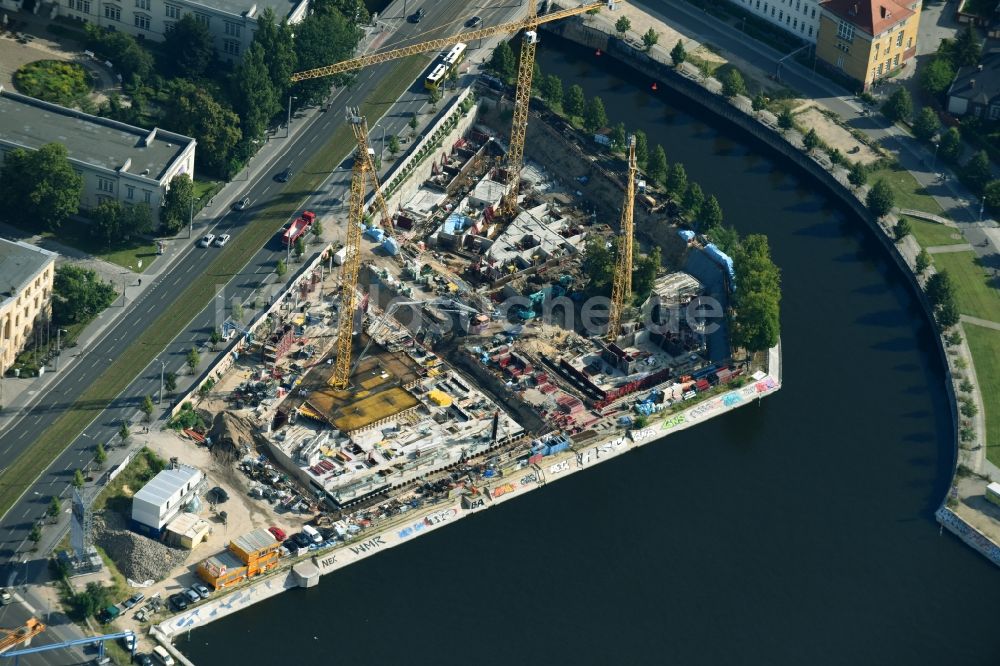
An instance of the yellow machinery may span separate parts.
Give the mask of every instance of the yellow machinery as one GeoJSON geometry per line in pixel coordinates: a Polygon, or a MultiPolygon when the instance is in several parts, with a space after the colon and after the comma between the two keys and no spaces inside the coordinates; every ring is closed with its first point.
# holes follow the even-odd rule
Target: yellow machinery
{"type": "Polygon", "coordinates": [[[622,315],[631,296],[632,286],[633,240],[633,219],[636,175],[637,171],[635,148],[636,142],[633,134],[629,137],[628,158],[628,175],[620,225],[620,240],[613,279],[607,338],[610,342],[614,342],[619,334],[622,315]]]}
{"type": "Polygon", "coordinates": [[[420,53],[438,50],[462,42],[525,30],[525,36],[522,42],[513,120],[508,157],[508,189],[502,205],[503,212],[513,212],[517,201],[520,171],[523,165],[523,148],[526,130],[538,25],[577,15],[606,6],[613,7],[617,0],[603,0],[538,16],[536,12],[535,0],[529,0],[528,16],[520,20],[372,54],[293,74],[290,78],[293,82],[336,75],[420,53]]]}
{"type": "Polygon", "coordinates": [[[4,629],[0,628],[0,653],[4,652],[20,644],[28,641],[35,636],[46,630],[46,626],[36,618],[32,617],[27,620],[23,626],[15,629],[4,629]]]}

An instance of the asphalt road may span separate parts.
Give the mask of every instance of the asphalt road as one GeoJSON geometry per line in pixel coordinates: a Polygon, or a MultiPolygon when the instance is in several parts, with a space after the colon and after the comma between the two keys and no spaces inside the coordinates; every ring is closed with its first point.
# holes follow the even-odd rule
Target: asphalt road
{"type": "MultiPolygon", "coordinates": [[[[204,272],[218,250],[195,248],[191,248],[136,301],[127,303],[128,312],[111,327],[99,342],[68,362],[64,351],[59,380],[16,425],[0,435],[0,461],[10,461],[31,447],[53,420],[74,403],[77,394],[94,381],[123,349],[142,340],[143,332],[155,316],[170,304],[192,276],[204,272]]],[[[9,563],[9,571],[20,572],[28,534],[33,524],[44,515],[50,496],[66,493],[75,470],[92,461],[95,444],[114,441],[122,420],[135,420],[143,396],[158,394],[161,365],[155,360],[108,406],[95,414],[95,420],[59,457],[0,522],[0,561],[9,563]]],[[[273,176],[287,165],[303,164],[343,119],[344,106],[356,106],[376,90],[382,77],[394,66],[392,62],[362,70],[351,88],[337,91],[329,110],[298,136],[265,172],[238,194],[252,199],[248,210],[222,212],[196,233],[228,233],[235,236],[272,197],[288,194],[287,185],[274,181],[273,176]]],[[[408,2],[408,13],[423,5],[427,13],[418,25],[390,13],[382,19],[399,28],[380,48],[461,31],[465,18],[477,13],[487,25],[508,20],[521,8],[517,2],[485,8],[489,1],[446,0],[437,2],[408,2]]],[[[286,253],[276,234],[219,293],[229,303],[233,298],[248,299],[273,272],[276,261],[286,253]]],[[[204,346],[212,329],[223,322],[218,314],[219,298],[198,315],[159,356],[168,372],[182,369],[189,348],[204,346]]],[[[344,211],[350,183],[349,160],[345,160],[316,192],[303,192],[301,209],[314,210],[321,218],[344,211]]],[[[403,131],[412,114],[428,102],[421,76],[371,131],[373,147],[382,141],[382,126],[387,137],[403,131]]],[[[341,230],[326,220],[327,239],[335,239],[341,230]]],[[[472,49],[471,58],[483,57],[472,49]]],[[[31,565],[40,568],[45,562],[39,561],[31,565]]]]}

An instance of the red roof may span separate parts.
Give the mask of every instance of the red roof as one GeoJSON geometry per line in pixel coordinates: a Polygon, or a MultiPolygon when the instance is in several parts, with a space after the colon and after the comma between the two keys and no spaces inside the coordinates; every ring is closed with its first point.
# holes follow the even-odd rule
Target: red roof
{"type": "Polygon", "coordinates": [[[915,13],[893,0],[827,0],[820,3],[824,9],[871,35],[876,36],[915,13]]]}

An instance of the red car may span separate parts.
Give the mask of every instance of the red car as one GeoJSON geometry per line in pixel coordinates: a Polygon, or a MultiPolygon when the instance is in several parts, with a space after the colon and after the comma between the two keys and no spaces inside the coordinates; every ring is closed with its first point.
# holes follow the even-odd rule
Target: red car
{"type": "Polygon", "coordinates": [[[282,542],[286,540],[287,536],[283,530],[276,526],[272,526],[267,529],[275,538],[277,541],[282,542]]]}

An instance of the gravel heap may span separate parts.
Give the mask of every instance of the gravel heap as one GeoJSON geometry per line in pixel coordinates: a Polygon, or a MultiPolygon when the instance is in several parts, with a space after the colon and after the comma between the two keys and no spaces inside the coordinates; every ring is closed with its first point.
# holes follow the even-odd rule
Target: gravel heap
{"type": "Polygon", "coordinates": [[[95,515],[93,519],[94,535],[95,541],[117,565],[122,574],[133,581],[141,582],[149,580],[159,581],[167,576],[172,570],[185,562],[189,551],[170,547],[128,529],[125,519],[117,513],[108,512],[102,515],[95,515]]]}

